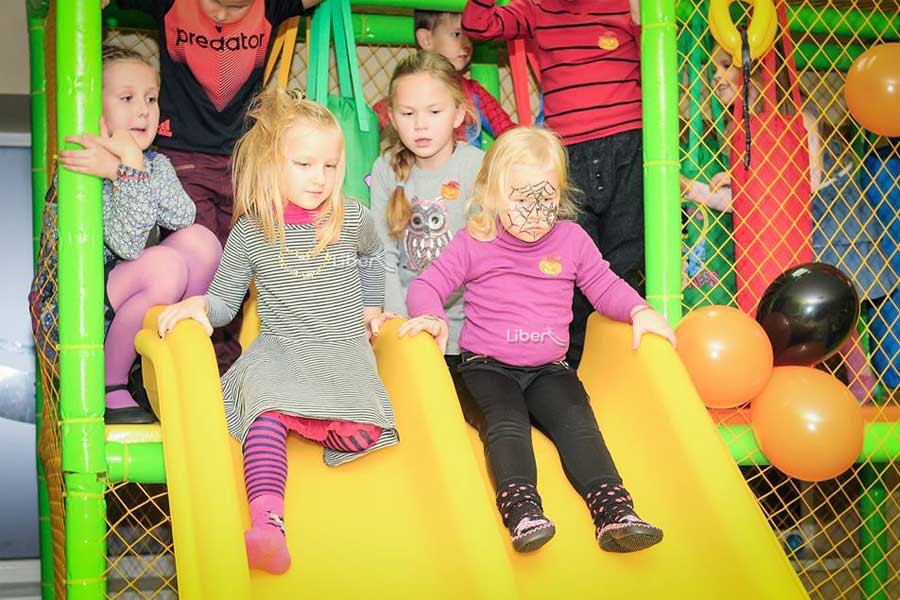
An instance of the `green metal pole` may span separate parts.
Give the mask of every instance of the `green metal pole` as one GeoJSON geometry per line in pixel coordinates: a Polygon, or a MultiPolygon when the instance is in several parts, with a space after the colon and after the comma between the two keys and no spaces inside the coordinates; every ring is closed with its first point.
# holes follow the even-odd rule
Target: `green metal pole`
{"type": "MultiPolygon", "coordinates": [[[[798,69],[805,69],[809,68],[824,71],[838,70],[847,71],[857,57],[868,48],[857,44],[840,45],[832,43],[822,45],[812,42],[803,41],[794,45],[794,56],[798,69]]],[[[708,52],[702,49],[703,56],[706,63],[711,64],[711,59],[708,52]]],[[[692,86],[695,81],[690,81],[692,86]]],[[[707,81],[712,80],[708,77],[707,81]]]]}
{"type": "MultiPolygon", "coordinates": [[[[415,44],[413,17],[408,16],[362,13],[352,13],[355,43],[366,45],[390,45],[411,46],[415,44]]],[[[135,11],[124,11],[111,6],[104,13],[104,23],[106,27],[127,27],[139,29],[149,29],[155,27],[153,20],[142,13],[135,11]]],[[[506,44],[494,42],[479,42],[475,48],[485,48],[484,52],[492,52],[491,56],[496,57],[499,49],[506,44]]],[[[298,31],[298,41],[305,41],[305,28],[301,26],[298,31]]],[[[485,59],[479,59],[483,62],[492,62],[485,59]]]]}
{"type": "MultiPolygon", "coordinates": [[[[407,16],[353,13],[352,18],[356,43],[375,45],[411,45],[415,44],[412,18],[407,16]]],[[[834,43],[820,44],[802,41],[795,45],[795,57],[798,68],[812,68],[822,70],[838,69],[846,72],[852,62],[866,47],[856,44],[841,45],[834,43]]],[[[155,28],[155,24],[149,17],[136,11],[122,11],[111,6],[105,13],[104,23],[109,27],[131,27],[141,29],[155,28]]],[[[698,19],[705,24],[705,13],[695,11],[692,4],[681,2],[679,6],[679,19],[686,22],[698,19]],[[683,6],[687,6],[691,10],[685,11],[683,6]]],[[[362,0],[352,4],[359,6],[406,6],[403,0],[369,0],[362,0]]],[[[451,6],[450,10],[462,10],[463,3],[455,0],[446,0],[446,5],[451,6]]],[[[890,27],[895,27],[900,21],[900,16],[890,21],[890,27]]],[[[302,40],[305,33],[302,27],[298,34],[298,40],[302,40]]],[[[494,43],[484,43],[483,46],[500,46],[494,43]]],[[[820,9],[807,9],[813,11],[820,9]]]]}
{"type": "MultiPolygon", "coordinates": [[[[358,35],[362,30],[359,25],[367,22],[376,24],[372,27],[379,32],[377,40],[356,39],[357,43],[369,43],[383,45],[410,45],[414,43],[411,17],[406,16],[365,13],[367,14],[354,14],[354,28],[358,35]],[[391,30],[382,26],[392,23],[402,23],[401,27],[391,30]],[[397,37],[397,41],[388,41],[397,37]]],[[[410,2],[403,0],[351,0],[351,6],[387,8],[417,9],[456,12],[461,12],[465,5],[465,0],[414,0],[410,2]]],[[[143,29],[154,29],[156,25],[152,18],[142,12],[121,9],[112,3],[103,13],[104,24],[108,27],[125,27],[143,29]]],[[[297,37],[304,35],[301,27],[297,37]]]]}
{"type": "MultiPolygon", "coordinates": [[[[47,109],[45,53],[45,32],[46,6],[39,6],[27,1],[30,69],[31,119],[31,134],[33,257],[36,270],[40,238],[44,200],[48,185],[47,160],[47,109]]],[[[55,599],[52,532],[48,489],[44,467],[39,453],[40,435],[43,419],[43,393],[38,360],[35,356],[35,429],[39,538],[42,599],[47,600],[55,599]]]]}
{"type": "Polygon", "coordinates": [[[846,72],[850,67],[855,59],[868,48],[858,44],[837,45],[833,43],[822,45],[811,42],[801,42],[795,45],[795,57],[798,68],[809,67],[820,70],[837,70],[846,72]]]}
{"type": "Polygon", "coordinates": [[[861,524],[859,535],[859,543],[861,550],[860,577],[863,599],[868,600],[888,600],[887,587],[890,578],[887,554],[889,550],[888,530],[885,509],[887,495],[884,484],[880,476],[882,469],[872,464],[868,464],[860,469],[860,478],[863,490],[859,501],[861,524]]]}
{"type": "Polygon", "coordinates": [[[718,424],[719,433],[736,463],[741,466],[759,466],[771,464],[760,448],[751,427],[747,425],[730,425],[718,424]]]}
{"type": "Polygon", "coordinates": [[[449,12],[462,12],[466,4],[466,0],[351,0],[351,6],[389,8],[416,9],[449,12]]]}
{"type": "MultiPolygon", "coordinates": [[[[63,472],[65,476],[67,596],[70,600],[103,598],[106,590],[104,573],[106,565],[104,480],[102,475],[105,471],[104,436],[103,286],[101,182],[97,177],[78,175],[61,169],[59,173],[59,214],[58,218],[59,290],[60,417],[63,472]]],[[[57,82],[58,148],[74,148],[64,137],[85,132],[97,133],[101,114],[100,0],[70,0],[57,3],[57,82]]]]}
{"type": "Polygon", "coordinates": [[[866,424],[863,448],[860,457],[860,461],[876,463],[900,462],[900,424],[891,422],[876,422],[866,424]]]}
{"type": "MultiPolygon", "coordinates": [[[[351,6],[383,8],[417,9],[426,10],[456,12],[461,12],[465,6],[466,0],[351,0],[351,6]]],[[[121,11],[112,5],[104,13],[105,18],[117,19],[121,11]]],[[[124,21],[130,24],[130,20],[124,21]]]]}
{"type": "MultiPolygon", "coordinates": [[[[900,16],[883,14],[878,12],[818,6],[795,6],[787,5],[788,29],[793,33],[806,33],[827,36],[855,37],[861,40],[872,41],[891,41],[900,39],[900,16]]],[[[697,10],[696,0],[677,0],[677,17],[680,22],[687,22],[697,10]]],[[[705,11],[702,16],[707,17],[705,11]]]]}
{"type": "Polygon", "coordinates": [[[678,127],[678,98],[675,0],[642,0],[640,9],[642,24],[641,47],[641,69],[643,85],[644,187],[647,301],[674,325],[681,317],[681,240],[678,127]]]}
{"type": "Polygon", "coordinates": [[[789,30],[793,32],[850,37],[868,41],[895,41],[900,39],[900,18],[896,14],[888,15],[875,10],[869,11],[828,7],[797,7],[789,5],[787,9],[789,30]]]}
{"type": "MultiPolygon", "coordinates": [[[[900,462],[900,425],[892,422],[874,422],[865,424],[863,447],[857,459],[857,463],[879,463],[900,462]]],[[[750,425],[742,424],[719,424],[718,428],[721,436],[733,457],[742,465],[765,465],[769,464],[759,447],[750,425]]]]}
{"type": "Polygon", "coordinates": [[[116,442],[108,442],[106,446],[106,459],[108,466],[108,480],[112,483],[128,482],[143,483],[165,483],[166,479],[163,448],[162,443],[156,442],[126,443],[116,442]]]}
{"type": "Polygon", "coordinates": [[[690,44],[687,63],[689,94],[688,161],[691,168],[700,170],[703,166],[703,146],[705,125],[701,109],[704,85],[703,68],[708,59],[708,52],[701,42],[706,32],[705,25],[701,16],[696,12],[690,21],[689,26],[682,34],[690,44]]]}
{"type": "MultiPolygon", "coordinates": [[[[415,43],[412,17],[399,15],[389,15],[365,13],[352,13],[352,20],[356,44],[387,45],[411,45],[415,43]]],[[[109,28],[125,27],[139,29],[154,29],[156,25],[152,17],[138,11],[127,11],[111,6],[103,13],[103,24],[109,28]]],[[[305,28],[302,24],[298,29],[298,41],[305,40],[305,28]]]]}
{"type": "Polygon", "coordinates": [[[40,241],[41,223],[45,195],[48,188],[47,155],[47,115],[46,94],[45,49],[45,32],[44,17],[28,16],[30,69],[31,119],[32,171],[33,237],[33,255],[37,256],[40,241]]]}
{"type": "MultiPolygon", "coordinates": [[[[55,577],[53,547],[51,514],[48,488],[44,468],[38,455],[37,462],[38,496],[39,522],[39,539],[41,586],[41,596],[43,600],[55,600],[55,577]]],[[[40,423],[39,417],[35,422],[40,423]]]]}
{"type": "Polygon", "coordinates": [[[355,13],[351,15],[356,44],[385,45],[415,45],[414,25],[412,17],[374,14],[359,14],[355,13]]]}

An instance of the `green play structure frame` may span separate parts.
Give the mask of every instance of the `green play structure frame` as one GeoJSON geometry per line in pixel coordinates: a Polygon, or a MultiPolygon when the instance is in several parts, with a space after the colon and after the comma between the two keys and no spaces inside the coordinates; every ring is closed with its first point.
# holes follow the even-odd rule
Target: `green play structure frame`
{"type": "MultiPolygon", "coordinates": [[[[59,323],[61,456],[65,485],[67,595],[71,600],[106,598],[105,499],[107,482],[165,483],[162,443],[107,442],[104,421],[103,288],[103,246],[100,179],[59,170],[59,323]]],[[[692,0],[642,0],[642,78],[655,84],[644,86],[644,156],[646,232],[646,283],[648,300],[674,324],[681,318],[681,214],[679,184],[678,57],[676,40],[678,23],[697,19],[692,0]]],[[[50,166],[47,162],[48,110],[57,110],[57,147],[66,148],[65,137],[78,132],[98,130],[101,80],[100,49],[103,26],[126,25],[153,29],[151,20],[111,8],[101,17],[98,0],[69,0],[55,4],[55,28],[46,27],[50,0],[26,0],[30,46],[34,239],[37,247],[50,166]],[[48,31],[65,32],[55,39],[55,81],[47,82],[45,49],[48,31]],[[47,85],[56,85],[57,107],[47,106],[47,85]]],[[[878,475],[881,465],[900,458],[900,427],[892,423],[867,424],[861,462],[867,463],[861,475],[866,491],[860,499],[863,594],[869,600],[887,600],[885,586],[888,579],[886,518],[883,509],[886,491],[878,475]]],[[[787,8],[790,30],[853,35],[860,40],[900,40],[900,18],[832,8],[787,8]]],[[[356,41],[361,44],[413,45],[411,16],[354,13],[353,19],[356,41]]],[[[804,42],[797,46],[797,66],[846,69],[864,47],[852,44],[845,47],[804,42]]],[[[44,600],[55,598],[47,484],[38,460],[42,591],[44,600]]],[[[748,425],[719,425],[721,436],[741,465],[768,465],[748,425]]],[[[352,6],[461,11],[466,0],[352,0],[352,6]]],[[[472,73],[496,95],[499,91],[496,45],[486,44],[479,47],[472,73]]],[[[37,428],[40,432],[42,401],[38,389],[37,428]]]]}

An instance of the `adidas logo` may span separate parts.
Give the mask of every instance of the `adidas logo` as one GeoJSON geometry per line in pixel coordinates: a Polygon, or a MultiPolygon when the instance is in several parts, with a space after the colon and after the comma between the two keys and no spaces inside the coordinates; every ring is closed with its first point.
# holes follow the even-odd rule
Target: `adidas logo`
{"type": "Polygon", "coordinates": [[[167,137],[172,137],[172,132],[171,128],[170,119],[166,119],[166,120],[159,124],[157,131],[157,135],[167,137]]]}

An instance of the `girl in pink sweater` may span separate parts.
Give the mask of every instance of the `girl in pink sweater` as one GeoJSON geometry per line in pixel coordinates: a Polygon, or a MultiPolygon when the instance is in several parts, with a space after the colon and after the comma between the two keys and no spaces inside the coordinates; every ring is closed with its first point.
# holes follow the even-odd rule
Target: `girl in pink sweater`
{"type": "Polygon", "coordinates": [[[644,333],[654,333],[674,342],[674,333],[662,316],[650,308],[634,289],[612,271],[588,235],[571,219],[576,215],[568,184],[566,153],[558,139],[546,129],[520,128],[505,133],[490,149],[476,180],[466,230],[461,230],[440,256],[410,285],[406,303],[411,319],[400,330],[401,336],[427,331],[443,346],[449,335],[443,302],[462,285],[465,317],[459,341],[463,359],[457,370],[476,406],[463,409],[475,415],[496,487],[498,508],[517,552],[536,550],[554,536],[556,526],[544,515],[536,484],[536,469],[531,440],[531,421],[544,431],[558,448],[568,478],[584,498],[593,517],[599,546],[606,551],[627,552],[648,548],[662,540],[662,531],[638,517],[597,426],[586,392],[575,371],[565,361],[574,290],[577,285],[600,313],[619,321],[633,323],[635,349],[644,333]]]}

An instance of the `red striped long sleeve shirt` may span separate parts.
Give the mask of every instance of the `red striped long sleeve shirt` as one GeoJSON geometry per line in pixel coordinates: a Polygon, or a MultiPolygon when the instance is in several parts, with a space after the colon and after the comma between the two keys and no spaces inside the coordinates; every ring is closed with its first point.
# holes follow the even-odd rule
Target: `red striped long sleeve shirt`
{"type": "Polygon", "coordinates": [[[569,145],[641,128],[641,105],[639,27],[633,22],[629,0],[512,0],[507,6],[497,7],[494,0],[469,0],[462,15],[463,30],[472,38],[510,40],[520,38],[528,39],[540,66],[546,121],[569,145]]]}

